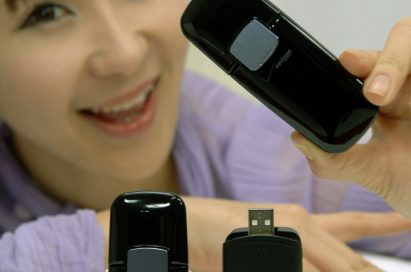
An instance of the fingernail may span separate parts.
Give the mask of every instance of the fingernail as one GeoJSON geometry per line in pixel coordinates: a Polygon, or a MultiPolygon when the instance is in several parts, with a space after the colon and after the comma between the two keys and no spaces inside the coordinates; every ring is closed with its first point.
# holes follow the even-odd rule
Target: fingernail
{"type": "Polygon", "coordinates": [[[380,74],[381,75],[376,75],[375,77],[369,85],[367,92],[370,94],[372,94],[385,98],[387,95],[391,85],[391,80],[389,76],[380,74]]]}
{"type": "Polygon", "coordinates": [[[355,55],[360,56],[358,57],[363,57],[363,56],[365,52],[364,50],[355,48],[350,48],[352,49],[348,49],[347,52],[350,52],[354,54],[355,55]]]}
{"type": "Polygon", "coordinates": [[[308,146],[297,144],[294,145],[299,149],[300,153],[301,152],[305,155],[307,159],[312,160],[314,160],[314,156],[312,152],[308,146]]]}

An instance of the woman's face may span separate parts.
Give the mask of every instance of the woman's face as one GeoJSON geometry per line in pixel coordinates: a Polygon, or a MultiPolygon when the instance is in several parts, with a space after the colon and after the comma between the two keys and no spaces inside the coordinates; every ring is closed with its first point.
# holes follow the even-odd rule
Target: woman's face
{"type": "Polygon", "coordinates": [[[178,110],[179,88],[184,62],[186,43],[179,29],[179,19],[186,5],[186,0],[17,0],[14,12],[6,7],[7,0],[1,0],[0,7],[0,116],[14,131],[23,155],[34,157],[41,151],[41,157],[47,156],[82,169],[122,179],[143,179],[153,174],[168,157],[173,140],[178,110]]]}

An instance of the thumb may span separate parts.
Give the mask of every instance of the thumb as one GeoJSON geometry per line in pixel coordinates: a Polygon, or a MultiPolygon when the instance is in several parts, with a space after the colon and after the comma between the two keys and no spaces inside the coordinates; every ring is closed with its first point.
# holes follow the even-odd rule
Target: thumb
{"type": "Polygon", "coordinates": [[[322,150],[297,132],[293,132],[291,138],[296,148],[305,155],[312,171],[317,176],[323,178],[354,182],[368,188],[378,194],[380,179],[381,178],[380,173],[374,172],[379,170],[378,160],[369,158],[379,158],[374,153],[377,152],[365,144],[359,144],[355,145],[350,149],[341,153],[328,153],[322,150]]]}
{"type": "Polygon", "coordinates": [[[409,50],[411,43],[411,33],[410,29],[411,21],[411,17],[400,20],[391,31],[385,45],[384,49],[379,56],[371,74],[367,79],[364,85],[364,92],[369,101],[377,105],[382,106],[387,105],[392,102],[400,90],[409,74],[411,67],[411,50],[409,50]]]}

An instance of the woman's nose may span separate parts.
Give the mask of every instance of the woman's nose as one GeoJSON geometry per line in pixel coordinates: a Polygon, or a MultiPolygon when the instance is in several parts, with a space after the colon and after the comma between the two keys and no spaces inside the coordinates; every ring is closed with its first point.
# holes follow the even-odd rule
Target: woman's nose
{"type": "Polygon", "coordinates": [[[126,77],[130,76],[137,72],[143,66],[149,50],[149,46],[147,38],[142,32],[137,30],[131,31],[130,28],[123,29],[119,23],[110,22],[106,24],[98,34],[100,37],[97,39],[96,46],[89,58],[89,65],[92,75],[99,77],[122,76],[126,77]]]}

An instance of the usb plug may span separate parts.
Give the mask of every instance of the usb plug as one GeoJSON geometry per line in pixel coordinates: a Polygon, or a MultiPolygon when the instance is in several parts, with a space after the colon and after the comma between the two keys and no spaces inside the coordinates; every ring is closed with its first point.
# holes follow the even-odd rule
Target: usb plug
{"type": "Polygon", "coordinates": [[[273,209],[249,209],[249,235],[274,235],[273,230],[274,225],[273,220],[274,217],[273,213],[274,213],[273,209]]]}
{"type": "Polygon", "coordinates": [[[290,228],[282,227],[274,227],[274,213],[273,209],[249,209],[249,222],[248,227],[235,229],[228,236],[223,246],[223,272],[270,272],[274,271],[279,272],[302,272],[302,249],[300,237],[296,231],[290,228]]]}

